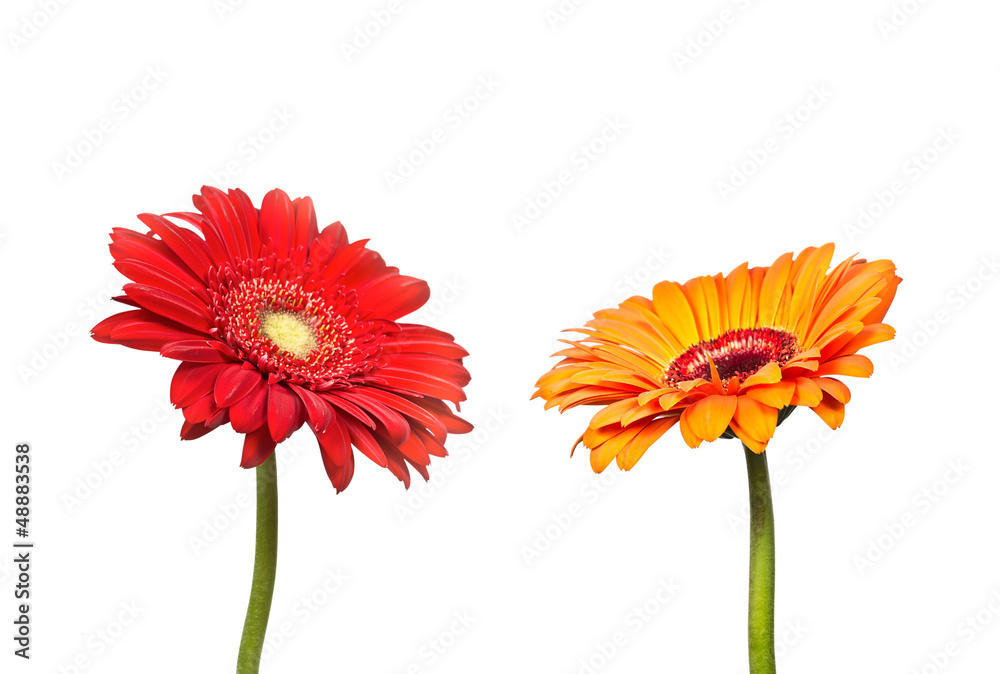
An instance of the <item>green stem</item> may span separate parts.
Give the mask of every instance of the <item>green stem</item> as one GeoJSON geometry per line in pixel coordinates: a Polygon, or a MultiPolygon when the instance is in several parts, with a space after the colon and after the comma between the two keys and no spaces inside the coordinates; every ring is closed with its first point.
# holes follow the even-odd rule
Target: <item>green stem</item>
{"type": "Polygon", "coordinates": [[[749,616],[748,627],[750,674],[776,674],[774,648],[775,547],[774,522],[770,483],[765,452],[757,455],[744,445],[748,474],[751,518],[750,532],[749,616]]]}
{"type": "Polygon", "coordinates": [[[258,674],[259,667],[272,600],[275,581],[278,537],[278,504],[276,460],[273,452],[266,461],[256,468],[257,513],[256,530],[256,541],[252,588],[241,641],[237,665],[237,674],[258,674]]]}

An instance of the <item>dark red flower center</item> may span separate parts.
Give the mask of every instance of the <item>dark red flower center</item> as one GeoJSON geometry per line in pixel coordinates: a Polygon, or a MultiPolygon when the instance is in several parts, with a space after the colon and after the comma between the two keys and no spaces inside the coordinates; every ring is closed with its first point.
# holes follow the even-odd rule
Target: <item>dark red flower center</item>
{"type": "Polygon", "coordinates": [[[703,341],[689,348],[671,362],[663,377],[666,384],[676,386],[679,382],[694,380],[698,378],[711,379],[710,359],[714,364],[723,383],[735,376],[742,382],[772,360],[782,366],[800,352],[795,335],[775,328],[747,328],[727,331],[714,339],[703,341]]]}
{"type": "Polygon", "coordinates": [[[381,350],[382,325],[365,319],[357,309],[354,292],[339,286],[306,288],[300,274],[292,273],[288,266],[272,257],[212,270],[213,303],[216,315],[215,324],[218,336],[225,341],[245,360],[255,365],[260,371],[318,390],[325,390],[348,383],[350,378],[369,372],[377,366],[381,350]]]}

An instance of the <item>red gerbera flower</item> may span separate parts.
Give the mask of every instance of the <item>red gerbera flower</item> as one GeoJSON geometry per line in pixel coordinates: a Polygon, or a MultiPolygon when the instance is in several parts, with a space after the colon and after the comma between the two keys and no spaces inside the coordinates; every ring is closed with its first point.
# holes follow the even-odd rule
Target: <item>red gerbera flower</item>
{"type": "Polygon", "coordinates": [[[468,355],[449,334],[424,326],[396,322],[428,301],[429,289],[425,281],[401,275],[361,240],[350,243],[339,221],[319,231],[311,198],[291,199],[278,188],[267,194],[258,210],[243,191],[205,187],[192,200],[200,213],[140,214],[148,233],[114,227],[110,248],[116,268],[131,280],[118,300],[136,308],[110,317],[92,328],[95,340],[150,351],[181,361],[170,386],[171,401],[184,412],[181,437],[190,441],[228,423],[245,436],[241,466],[248,468],[262,464],[280,443],[306,422],[317,436],[326,473],[339,493],[349,485],[354,471],[353,446],[409,486],[409,464],[426,479],[430,456],[445,456],[446,433],[465,433],[472,429],[443,402],[460,403],[470,377],[461,360],[468,355]],[[173,223],[168,217],[188,222],[202,234],[173,223]]]}

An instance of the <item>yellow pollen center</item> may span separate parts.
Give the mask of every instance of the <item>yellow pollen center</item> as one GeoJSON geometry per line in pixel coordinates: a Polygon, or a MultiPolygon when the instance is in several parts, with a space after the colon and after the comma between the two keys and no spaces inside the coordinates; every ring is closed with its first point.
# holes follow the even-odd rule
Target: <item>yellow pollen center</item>
{"type": "Polygon", "coordinates": [[[317,347],[317,336],[314,328],[297,313],[286,311],[260,310],[260,333],[272,342],[279,348],[298,358],[303,358],[317,347]]]}

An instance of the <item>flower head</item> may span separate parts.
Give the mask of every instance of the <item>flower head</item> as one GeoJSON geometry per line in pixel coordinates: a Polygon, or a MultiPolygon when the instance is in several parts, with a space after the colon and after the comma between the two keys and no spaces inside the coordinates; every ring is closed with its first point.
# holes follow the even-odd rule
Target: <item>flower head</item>
{"type": "Polygon", "coordinates": [[[870,377],[874,366],[858,349],[894,338],[894,329],[882,322],[900,281],[892,262],[847,259],[830,271],[834,245],[829,244],[807,249],[796,257],[785,253],[770,266],[750,268],[744,263],[727,275],[702,276],[681,284],[667,280],[654,286],[652,299],[633,296],[614,309],[599,310],[578,332],[586,336],[556,354],[563,359],[538,380],[536,396],[562,411],[580,405],[602,405],[579,440],[591,450],[591,466],[600,473],[615,459],[621,469],[630,470],[649,447],[675,424],[691,448],[733,434],[756,453],[764,451],[781,418],[794,406],[808,406],[833,429],[840,427],[851,391],[836,376],[870,377]]]}
{"type": "Polygon", "coordinates": [[[245,438],[241,465],[248,468],[261,464],[282,441],[307,422],[317,438],[326,472],[338,492],[346,488],[354,472],[353,446],[409,486],[409,465],[426,479],[430,456],[444,456],[447,433],[466,433],[472,427],[453,413],[443,400],[457,404],[465,398],[463,388],[470,380],[461,360],[468,355],[448,334],[425,326],[397,322],[426,302],[430,291],[425,281],[401,275],[362,241],[349,242],[339,221],[319,230],[311,198],[290,199],[279,189],[267,193],[258,211],[244,192],[206,187],[192,200],[199,213],[142,214],[138,217],[150,230],[143,232],[113,228],[110,248],[116,268],[131,280],[118,300],[135,308],[105,319],[92,329],[95,340],[154,352],[181,361],[170,386],[171,402],[184,410],[181,438],[192,440],[228,423],[245,438]],[[178,225],[167,217],[189,223],[194,229],[178,225]]]}

